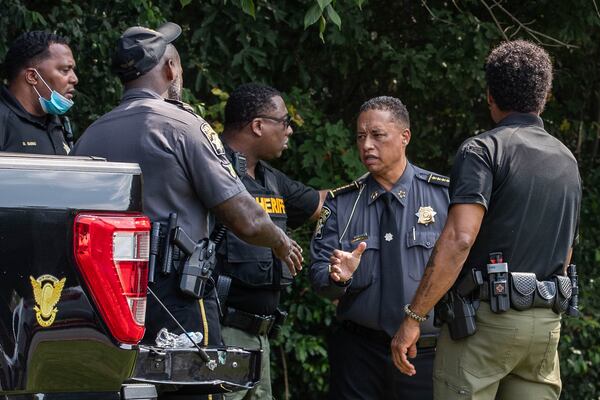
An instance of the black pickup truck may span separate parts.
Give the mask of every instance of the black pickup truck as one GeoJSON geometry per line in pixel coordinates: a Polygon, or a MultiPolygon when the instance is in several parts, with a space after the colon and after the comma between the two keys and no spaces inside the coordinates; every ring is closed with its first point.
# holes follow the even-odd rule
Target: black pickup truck
{"type": "Polygon", "coordinates": [[[138,164],[114,163],[92,158],[24,155],[0,153],[0,399],[154,399],[158,390],[186,386],[198,393],[214,393],[252,387],[259,378],[260,352],[233,348],[204,348],[211,360],[204,362],[195,348],[162,348],[138,344],[143,337],[147,289],[150,221],[142,212],[142,177],[138,164]]]}

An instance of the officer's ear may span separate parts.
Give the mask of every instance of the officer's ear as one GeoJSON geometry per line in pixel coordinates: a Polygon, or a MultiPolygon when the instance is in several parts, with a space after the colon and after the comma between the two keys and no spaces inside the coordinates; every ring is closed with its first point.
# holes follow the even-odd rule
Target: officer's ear
{"type": "Polygon", "coordinates": [[[254,118],[250,123],[249,125],[253,134],[258,137],[262,137],[263,133],[262,131],[263,123],[262,119],[260,118],[254,118]]]}
{"type": "Polygon", "coordinates": [[[35,68],[26,68],[23,72],[26,83],[30,85],[37,85],[38,83],[38,78],[37,74],[34,69],[35,68]]]}
{"type": "Polygon", "coordinates": [[[169,82],[173,82],[176,78],[177,74],[177,67],[174,59],[170,58],[168,58],[165,63],[164,67],[166,78],[169,82]]]}
{"type": "Polygon", "coordinates": [[[411,133],[409,128],[404,128],[401,134],[402,138],[402,143],[404,146],[405,147],[409,144],[411,137],[411,133]]]}

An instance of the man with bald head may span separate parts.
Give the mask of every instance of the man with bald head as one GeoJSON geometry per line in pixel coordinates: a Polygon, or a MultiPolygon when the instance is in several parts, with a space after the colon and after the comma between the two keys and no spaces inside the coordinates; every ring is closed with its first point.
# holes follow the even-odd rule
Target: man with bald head
{"type": "MultiPolygon", "coordinates": [[[[173,212],[178,213],[178,223],[195,243],[208,237],[213,229],[215,216],[245,242],[274,249],[273,253],[287,265],[293,276],[301,267],[302,257],[298,245],[286,236],[247,192],[227,157],[220,139],[208,123],[194,113],[188,105],[180,102],[182,86],[182,68],[178,53],[171,43],[181,34],[181,27],[172,23],[167,23],[154,30],[141,27],[128,28],[119,40],[112,66],[125,86],[121,104],[91,125],[85,132],[74,148],[74,154],[105,157],[110,161],[139,163],[144,177],[143,198],[143,211],[154,222],[166,223],[173,212]]],[[[221,341],[216,300],[212,287],[199,299],[179,291],[179,275],[177,265],[173,265],[171,274],[163,274],[157,271],[153,289],[186,330],[203,332],[204,345],[220,345],[221,341]]],[[[164,327],[179,334],[176,324],[158,304],[149,296],[146,324],[145,342],[153,343],[159,330],[164,327]]]]}

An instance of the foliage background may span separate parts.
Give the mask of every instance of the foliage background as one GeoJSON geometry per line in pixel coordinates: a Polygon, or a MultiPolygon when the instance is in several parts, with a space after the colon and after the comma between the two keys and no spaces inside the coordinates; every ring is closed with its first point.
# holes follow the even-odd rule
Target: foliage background
{"type": "MultiPolygon", "coordinates": [[[[290,149],[276,165],[296,178],[322,189],[348,182],[363,172],[353,144],[353,124],[359,104],[371,97],[386,94],[402,98],[411,113],[413,138],[408,152],[411,160],[425,168],[448,174],[456,147],[468,136],[492,127],[484,97],[483,62],[488,50],[505,38],[524,38],[542,43],[552,55],[555,65],[554,91],[543,116],[548,130],[569,146],[579,160],[584,186],[584,203],[581,218],[581,240],[575,256],[581,275],[583,318],[566,320],[560,346],[564,390],[561,399],[600,399],[600,326],[596,318],[600,309],[600,246],[600,173],[598,155],[600,132],[600,13],[595,0],[517,2],[497,0],[410,1],[342,0],[112,0],[52,0],[40,1],[0,0],[0,56],[2,60],[11,41],[24,30],[45,29],[69,36],[78,64],[79,86],[72,118],[79,132],[118,103],[122,87],[110,71],[110,55],[117,37],[130,25],[156,26],[169,19],[180,24],[185,31],[176,43],[184,61],[186,98],[219,129],[227,93],[243,82],[260,81],[282,90],[297,124],[290,149]]],[[[304,274],[285,299],[291,315],[272,351],[276,398],[324,398],[328,372],[325,338],[334,315],[334,305],[314,295],[304,274]]],[[[307,248],[311,226],[295,231],[295,235],[307,248]]]]}

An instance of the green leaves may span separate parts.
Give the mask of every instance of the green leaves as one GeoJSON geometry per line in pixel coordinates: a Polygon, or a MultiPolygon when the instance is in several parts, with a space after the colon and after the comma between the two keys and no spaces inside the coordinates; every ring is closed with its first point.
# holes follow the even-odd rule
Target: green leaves
{"type": "Polygon", "coordinates": [[[183,8],[190,4],[193,1],[191,0],[180,0],[181,7],[183,8]]]}
{"type": "Polygon", "coordinates": [[[324,36],[327,20],[328,19],[337,26],[340,31],[341,29],[342,20],[340,16],[332,6],[332,0],[316,0],[316,3],[313,4],[306,13],[304,17],[304,29],[305,29],[319,21],[319,36],[322,42],[325,42],[324,36]],[[327,19],[325,18],[325,14],[327,15],[327,19]]]}
{"type": "Polygon", "coordinates": [[[331,5],[328,5],[326,9],[327,10],[327,14],[330,20],[341,30],[341,23],[342,23],[341,19],[339,15],[334,9],[331,5]]]}
{"type": "Polygon", "coordinates": [[[304,17],[304,29],[306,29],[310,26],[317,22],[322,16],[322,9],[319,4],[320,3],[315,3],[309,9],[306,13],[304,17]]]}
{"type": "Polygon", "coordinates": [[[256,18],[256,14],[255,5],[253,0],[241,0],[241,2],[242,10],[247,14],[253,17],[254,18],[256,18]]]}

